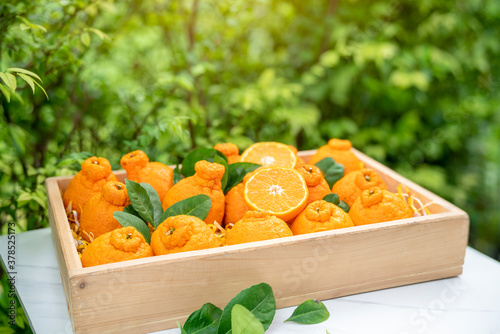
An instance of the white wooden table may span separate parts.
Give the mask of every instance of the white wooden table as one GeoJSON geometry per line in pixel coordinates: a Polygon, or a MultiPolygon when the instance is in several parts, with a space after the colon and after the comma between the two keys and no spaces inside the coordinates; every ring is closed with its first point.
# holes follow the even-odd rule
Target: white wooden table
{"type": "MultiPolygon", "coordinates": [[[[315,325],[302,325],[282,322],[291,315],[295,307],[278,310],[272,324],[267,333],[271,334],[284,333],[326,333],[339,334],[368,333],[399,334],[422,333],[500,333],[500,263],[470,248],[467,248],[463,275],[457,277],[361,294],[324,301],[331,315],[326,322],[315,325]]],[[[18,295],[35,333],[48,334],[71,334],[72,330],[50,230],[50,228],[16,234],[16,287],[18,295]]],[[[7,236],[0,236],[0,255],[4,269],[7,262],[7,236]]],[[[172,334],[180,332],[177,328],[156,333],[172,334]]]]}

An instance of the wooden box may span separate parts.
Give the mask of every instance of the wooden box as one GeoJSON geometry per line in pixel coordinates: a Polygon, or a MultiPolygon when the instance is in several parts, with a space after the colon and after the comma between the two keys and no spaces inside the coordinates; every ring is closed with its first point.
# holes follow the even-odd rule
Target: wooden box
{"type": "MultiPolygon", "coordinates": [[[[468,237],[469,219],[466,213],[448,202],[408,180],[358,151],[352,150],[367,166],[376,170],[386,182],[390,190],[395,192],[399,184],[404,184],[425,204],[432,202],[428,207],[431,215],[286,238],[148,258],[87,268],[83,268],[76,250],[63,205],[61,194],[69,183],[71,177],[47,178],[48,206],[51,228],[70,316],[75,333],[143,333],[176,327],[177,320],[182,323],[190,313],[208,302],[222,307],[241,290],[257,283],[266,282],[272,286],[279,308],[296,305],[310,298],[323,300],[347,295],[459,275],[462,271],[468,237]]],[[[306,162],[315,151],[305,151],[298,153],[306,162]]],[[[124,171],[117,171],[116,175],[123,181],[126,175],[124,171]]]]}

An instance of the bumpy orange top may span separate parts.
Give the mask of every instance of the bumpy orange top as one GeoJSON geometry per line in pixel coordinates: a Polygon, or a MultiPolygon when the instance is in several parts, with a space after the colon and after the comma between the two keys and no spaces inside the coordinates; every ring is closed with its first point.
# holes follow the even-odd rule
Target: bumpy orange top
{"type": "Polygon", "coordinates": [[[155,255],[161,255],[194,250],[198,250],[217,247],[221,246],[221,242],[212,229],[209,228],[205,222],[194,216],[181,215],[168,218],[158,226],[151,239],[151,246],[155,255]]]}
{"type": "Polygon", "coordinates": [[[306,205],[307,205],[315,201],[323,199],[325,196],[331,192],[328,184],[326,180],[325,180],[321,171],[317,166],[305,164],[300,167],[296,169],[301,173],[305,180],[308,187],[309,195],[306,205]]]}
{"type": "Polygon", "coordinates": [[[293,235],[285,221],[274,216],[259,212],[254,211],[250,211],[245,213],[244,217],[236,223],[234,225],[231,229],[226,230],[226,241],[227,245],[232,245],[256,241],[267,240],[277,238],[285,237],[293,235]]]}
{"type": "Polygon", "coordinates": [[[327,145],[320,147],[314,155],[310,158],[309,164],[315,164],[323,159],[327,157],[331,157],[338,163],[342,164],[344,167],[344,175],[355,170],[359,170],[363,167],[361,162],[350,149],[352,148],[352,143],[348,140],[334,139],[330,139],[327,145]]]}
{"type": "Polygon", "coordinates": [[[396,194],[380,188],[378,187],[372,187],[362,191],[360,196],[354,203],[350,209],[349,213],[355,225],[362,225],[395,220],[413,217],[413,212],[406,202],[396,194]]]}
{"type": "Polygon", "coordinates": [[[371,169],[362,169],[362,170],[350,172],[341,179],[335,183],[332,189],[332,192],[338,194],[340,200],[344,201],[351,207],[356,199],[358,198],[363,190],[376,186],[382,189],[388,189],[385,183],[375,171],[371,169]]]}
{"type": "Polygon", "coordinates": [[[92,157],[87,159],[82,163],[80,172],[77,173],[70,182],[63,195],[63,201],[65,208],[71,203],[73,208],[80,216],[86,203],[94,196],[100,193],[100,190],[103,185],[110,181],[119,181],[112,172],[110,163],[107,159],[98,157],[92,157]]]}
{"type": "Polygon", "coordinates": [[[342,209],[331,203],[323,200],[319,200],[309,204],[304,211],[301,212],[294,220],[290,227],[294,235],[304,234],[330,230],[355,226],[347,213],[345,213],[342,209]]]}
{"type": "Polygon", "coordinates": [[[101,188],[101,192],[90,199],[87,203],[82,213],[80,221],[81,224],[82,236],[89,242],[103,234],[122,227],[120,223],[113,217],[113,213],[117,211],[123,211],[124,207],[130,204],[130,202],[125,184],[118,181],[110,181],[101,188]]]}
{"type": "Polygon", "coordinates": [[[165,196],[167,192],[173,185],[173,170],[166,165],[158,162],[150,162],[146,154],[142,150],[137,150],[126,154],[121,158],[120,163],[123,168],[127,171],[127,178],[133,181],[140,183],[144,182],[150,184],[156,191],[161,199],[165,196]]]}
{"type": "Polygon", "coordinates": [[[221,180],[226,169],[223,165],[202,160],[195,163],[195,175],[181,180],[169,190],[163,199],[163,209],[165,210],[172,205],[187,198],[201,194],[206,194],[211,198],[212,204],[209,214],[205,219],[206,224],[211,224],[216,220],[220,225],[223,221],[225,206],[225,201],[224,194],[222,190],[221,180]]]}
{"type": "Polygon", "coordinates": [[[230,143],[219,143],[214,146],[214,149],[219,151],[223,153],[227,158],[228,160],[228,164],[232,164],[238,162],[240,162],[241,158],[239,154],[239,149],[236,144],[230,143]]]}
{"type": "Polygon", "coordinates": [[[88,245],[82,255],[82,263],[83,267],[87,267],[104,264],[129,260],[153,256],[152,250],[150,246],[145,240],[143,236],[134,227],[126,226],[101,235],[88,245]]]}

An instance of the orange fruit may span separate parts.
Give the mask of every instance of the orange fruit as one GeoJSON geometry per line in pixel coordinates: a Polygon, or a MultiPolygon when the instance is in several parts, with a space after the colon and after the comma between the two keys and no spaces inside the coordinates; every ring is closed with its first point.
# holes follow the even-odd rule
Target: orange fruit
{"type": "Polygon", "coordinates": [[[240,220],[230,229],[226,230],[226,241],[227,245],[234,245],[249,242],[266,240],[284,237],[293,236],[292,232],[286,222],[274,216],[262,212],[250,211],[245,213],[244,217],[240,220]]]}
{"type": "Polygon", "coordinates": [[[235,144],[229,143],[219,143],[214,146],[214,149],[219,151],[223,153],[227,158],[228,160],[228,164],[232,164],[235,163],[240,162],[241,158],[239,154],[239,149],[235,144]]]}
{"type": "Polygon", "coordinates": [[[293,233],[295,235],[324,231],[354,226],[354,225],[349,215],[340,208],[334,204],[323,200],[319,200],[309,204],[304,211],[303,211],[298,215],[290,226],[293,233]]]}
{"type": "Polygon", "coordinates": [[[166,165],[158,162],[150,162],[146,154],[142,150],[137,150],[126,154],[121,158],[120,163],[123,168],[127,171],[127,178],[138,183],[148,183],[155,189],[161,199],[165,196],[167,192],[173,185],[173,170],[166,165]]]}
{"type": "Polygon", "coordinates": [[[247,148],[241,155],[241,162],[249,162],[259,164],[265,167],[272,166],[288,167],[292,168],[296,165],[297,157],[293,150],[287,145],[275,142],[259,142],[261,143],[256,143],[247,148]]]}
{"type": "Polygon", "coordinates": [[[373,187],[362,191],[361,195],[356,200],[350,209],[349,214],[353,222],[356,226],[400,219],[409,218],[413,216],[413,212],[407,203],[400,197],[398,195],[378,187],[373,187]]]}
{"type": "Polygon", "coordinates": [[[102,186],[100,193],[91,198],[86,204],[82,213],[80,220],[82,237],[89,242],[103,234],[123,226],[113,217],[113,213],[117,211],[122,211],[130,202],[125,184],[118,181],[111,181],[102,186]]]}
{"type": "Polygon", "coordinates": [[[297,169],[298,168],[305,164],[306,164],[304,160],[301,157],[297,156],[297,161],[294,167],[295,168],[297,169]]]}
{"type": "Polygon", "coordinates": [[[86,247],[81,259],[83,267],[87,267],[110,263],[118,262],[153,256],[152,250],[150,246],[145,240],[141,233],[139,233],[133,226],[127,226],[105,233],[98,237],[86,247]]]}
{"type": "Polygon", "coordinates": [[[254,174],[245,182],[244,193],[245,200],[249,207],[254,210],[264,212],[277,217],[285,221],[289,221],[299,214],[306,206],[308,195],[308,188],[303,176],[296,170],[292,168],[282,167],[269,167],[256,170],[254,174]]]}
{"type": "Polygon", "coordinates": [[[230,225],[235,223],[243,217],[246,212],[251,211],[244,199],[244,182],[240,182],[226,193],[225,198],[225,205],[224,226],[229,227],[230,225]]]}
{"type": "Polygon", "coordinates": [[[151,245],[154,255],[161,255],[181,252],[219,247],[221,243],[219,239],[214,232],[205,222],[194,216],[180,215],[168,218],[157,227],[151,238],[151,245]]]}
{"type": "Polygon", "coordinates": [[[234,224],[238,221],[242,219],[246,212],[250,211],[251,209],[247,204],[244,197],[244,185],[247,180],[259,169],[264,167],[259,167],[258,169],[246,174],[242,182],[235,186],[226,193],[225,198],[225,205],[224,226],[227,228],[234,224]]]}
{"type": "Polygon", "coordinates": [[[331,193],[330,188],[321,171],[317,166],[305,164],[300,167],[295,169],[304,177],[308,188],[309,195],[305,206],[315,201],[323,199],[327,194],[331,193]]]}
{"type": "Polygon", "coordinates": [[[338,194],[340,200],[344,201],[351,207],[356,199],[358,198],[363,190],[376,186],[382,189],[388,189],[385,183],[375,171],[371,169],[362,169],[357,171],[353,171],[347,174],[333,185],[332,192],[338,194]]]}
{"type": "Polygon", "coordinates": [[[103,185],[110,181],[119,181],[112,172],[110,163],[107,159],[93,156],[87,159],[81,164],[81,169],[73,178],[70,182],[63,195],[63,203],[66,208],[71,202],[72,206],[72,210],[76,210],[77,214],[80,215],[86,203],[94,196],[100,193],[100,190],[103,185]]]}
{"type": "Polygon", "coordinates": [[[334,139],[330,139],[327,145],[320,147],[314,155],[313,155],[309,161],[309,164],[315,164],[323,159],[328,157],[332,157],[336,162],[342,164],[344,167],[344,175],[352,171],[356,170],[360,170],[362,167],[362,163],[351,150],[352,146],[351,142],[348,140],[334,139]]]}
{"type": "Polygon", "coordinates": [[[211,199],[212,203],[210,211],[204,221],[208,224],[213,224],[214,220],[221,224],[223,220],[225,207],[225,198],[222,189],[221,180],[225,171],[225,167],[217,163],[212,163],[202,160],[195,163],[195,175],[181,180],[168,191],[163,199],[163,208],[164,210],[176,203],[187,198],[201,194],[208,195],[211,199]]]}

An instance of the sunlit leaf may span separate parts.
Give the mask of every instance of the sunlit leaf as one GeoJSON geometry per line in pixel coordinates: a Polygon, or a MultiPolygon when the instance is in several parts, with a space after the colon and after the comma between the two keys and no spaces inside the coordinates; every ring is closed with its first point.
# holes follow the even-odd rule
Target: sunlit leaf
{"type": "Polygon", "coordinates": [[[43,82],[41,78],[35,73],[31,72],[31,71],[20,68],[8,68],[7,71],[9,72],[13,72],[22,73],[28,75],[37,79],[41,82],[43,82]]]}
{"type": "Polygon", "coordinates": [[[34,95],[35,92],[35,85],[33,80],[28,76],[22,73],[18,73],[18,74],[24,81],[28,83],[28,84],[32,89],[34,95]]]}

